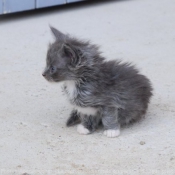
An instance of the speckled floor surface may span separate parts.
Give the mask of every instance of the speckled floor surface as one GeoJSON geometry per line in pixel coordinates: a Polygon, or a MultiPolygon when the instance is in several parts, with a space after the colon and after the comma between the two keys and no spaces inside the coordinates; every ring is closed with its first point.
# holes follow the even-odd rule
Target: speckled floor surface
{"type": "Polygon", "coordinates": [[[34,12],[34,11],[7,16],[0,16],[0,175],[35,175],[53,175],[62,174],[67,175],[72,174],[76,175],[81,174],[113,174],[122,175],[127,174],[140,175],[174,175],[175,173],[175,12],[175,0],[126,0],[124,1],[112,1],[92,3],[86,3],[65,7],[60,7],[34,12]],[[48,45],[53,39],[48,27],[49,23],[66,33],[69,33],[81,38],[86,38],[102,46],[103,55],[110,59],[114,59],[118,58],[135,63],[142,73],[151,79],[154,89],[154,96],[151,101],[148,112],[144,120],[128,128],[123,128],[120,137],[113,139],[107,138],[103,135],[103,131],[99,130],[93,134],[85,136],[79,135],[76,130],[76,127],[66,128],[65,123],[71,110],[70,107],[62,93],[60,84],[49,84],[41,75],[43,69],[45,65],[46,52],[48,45]]]}

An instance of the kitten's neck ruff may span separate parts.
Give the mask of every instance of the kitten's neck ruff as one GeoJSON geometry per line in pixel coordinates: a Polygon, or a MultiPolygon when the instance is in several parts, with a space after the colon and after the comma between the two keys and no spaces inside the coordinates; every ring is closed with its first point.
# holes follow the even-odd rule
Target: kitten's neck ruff
{"type": "Polygon", "coordinates": [[[64,87],[63,85],[64,89],[64,93],[65,92],[67,96],[69,101],[73,104],[75,104],[75,100],[76,100],[79,93],[80,93],[80,89],[79,91],[78,88],[79,86],[81,90],[80,84],[85,81],[80,79],[78,80],[68,80],[64,81],[64,87]]]}
{"type": "Polygon", "coordinates": [[[82,114],[87,115],[96,115],[97,111],[98,110],[92,107],[82,107],[75,104],[75,99],[76,99],[78,95],[78,91],[76,85],[77,87],[77,82],[73,80],[68,80],[70,81],[65,81],[64,86],[64,90],[67,96],[69,101],[73,107],[75,109],[82,114]]]}
{"type": "Polygon", "coordinates": [[[74,99],[75,99],[77,95],[76,82],[77,81],[71,80],[66,80],[64,83],[64,89],[67,95],[69,100],[70,100],[71,103],[74,103],[74,99]]]}

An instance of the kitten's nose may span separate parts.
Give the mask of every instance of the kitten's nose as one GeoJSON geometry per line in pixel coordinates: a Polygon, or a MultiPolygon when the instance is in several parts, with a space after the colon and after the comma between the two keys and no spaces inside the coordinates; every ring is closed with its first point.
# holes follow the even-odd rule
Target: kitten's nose
{"type": "Polygon", "coordinates": [[[46,76],[45,73],[41,73],[43,74],[41,75],[45,77],[46,76]]]}

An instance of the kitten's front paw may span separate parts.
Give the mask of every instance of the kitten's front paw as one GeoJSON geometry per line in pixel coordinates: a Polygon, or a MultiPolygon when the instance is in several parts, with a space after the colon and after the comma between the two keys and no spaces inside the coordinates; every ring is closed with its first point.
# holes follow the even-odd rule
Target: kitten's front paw
{"type": "Polygon", "coordinates": [[[86,135],[90,133],[90,131],[81,124],[80,123],[77,127],[77,132],[83,135],[86,135]]]}
{"type": "Polygon", "coordinates": [[[120,130],[116,130],[108,129],[110,130],[106,130],[104,131],[104,135],[105,135],[110,138],[118,137],[120,134],[120,130]]]}

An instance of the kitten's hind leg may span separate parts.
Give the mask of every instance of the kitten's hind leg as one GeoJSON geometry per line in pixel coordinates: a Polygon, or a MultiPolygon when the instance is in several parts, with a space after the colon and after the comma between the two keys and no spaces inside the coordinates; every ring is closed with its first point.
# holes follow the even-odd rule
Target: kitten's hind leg
{"type": "Polygon", "coordinates": [[[120,135],[120,125],[118,121],[118,109],[114,108],[112,108],[104,107],[102,111],[102,121],[105,131],[104,130],[104,135],[108,136],[106,137],[112,137],[110,138],[116,137],[120,135]]]}
{"type": "Polygon", "coordinates": [[[81,114],[81,124],[78,125],[77,128],[78,133],[86,135],[87,134],[89,134],[95,131],[99,125],[100,121],[101,121],[99,116],[85,115],[81,114]]]}
{"type": "Polygon", "coordinates": [[[81,122],[80,116],[80,112],[79,114],[77,110],[73,110],[70,115],[70,116],[67,121],[66,124],[66,126],[70,127],[71,126],[78,124],[81,122]]]}

